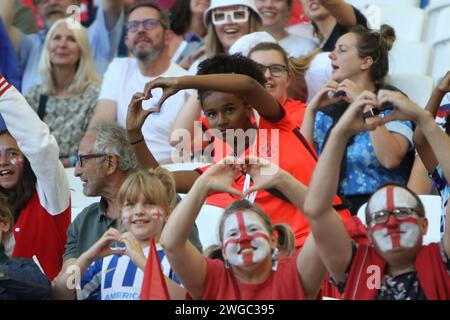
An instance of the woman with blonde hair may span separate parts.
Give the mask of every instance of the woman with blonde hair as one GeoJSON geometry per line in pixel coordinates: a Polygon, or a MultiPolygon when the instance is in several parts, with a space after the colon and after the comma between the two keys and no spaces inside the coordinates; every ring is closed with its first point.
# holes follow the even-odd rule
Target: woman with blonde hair
{"type": "Polygon", "coordinates": [[[81,25],[66,17],[55,22],[47,34],[44,45],[44,50],[41,56],[39,67],[43,82],[29,90],[26,97],[31,106],[36,110],[39,116],[49,127],[51,132],[57,140],[60,150],[60,157],[65,167],[75,166],[76,160],[76,153],[79,142],[84,134],[95,107],[99,91],[100,80],[96,71],[87,33],[81,25]]]}

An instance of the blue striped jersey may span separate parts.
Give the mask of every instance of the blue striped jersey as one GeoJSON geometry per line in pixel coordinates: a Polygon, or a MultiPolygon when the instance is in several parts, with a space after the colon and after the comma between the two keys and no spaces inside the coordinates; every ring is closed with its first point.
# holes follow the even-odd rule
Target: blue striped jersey
{"type": "MultiPolygon", "coordinates": [[[[78,300],[139,300],[144,273],[134,264],[128,256],[114,254],[94,261],[88,268],[81,278],[80,285],[82,289],[77,291],[78,300]]],[[[164,275],[176,282],[180,284],[169,264],[168,260],[162,248],[157,246],[158,255],[164,275]]],[[[145,256],[148,257],[149,247],[143,250],[145,256]]]]}

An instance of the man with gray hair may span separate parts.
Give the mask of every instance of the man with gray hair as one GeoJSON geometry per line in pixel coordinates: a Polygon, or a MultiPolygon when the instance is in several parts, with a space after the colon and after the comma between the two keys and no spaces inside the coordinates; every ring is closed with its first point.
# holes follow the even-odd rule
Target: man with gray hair
{"type": "MultiPolygon", "coordinates": [[[[89,197],[101,197],[99,202],[91,204],[79,213],[68,229],[68,237],[66,245],[66,250],[63,257],[63,262],[62,273],[84,252],[90,248],[110,227],[117,227],[117,220],[120,216],[121,210],[117,203],[117,194],[122,184],[128,175],[139,167],[135,155],[127,138],[125,130],[115,123],[104,123],[100,122],[89,127],[80,143],[77,162],[74,173],[83,183],[83,194],[89,197]]],[[[202,249],[198,235],[198,231],[195,226],[191,233],[190,240],[201,252],[202,249]]],[[[58,292],[54,289],[52,294],[54,298],[58,298],[58,292]]]]}

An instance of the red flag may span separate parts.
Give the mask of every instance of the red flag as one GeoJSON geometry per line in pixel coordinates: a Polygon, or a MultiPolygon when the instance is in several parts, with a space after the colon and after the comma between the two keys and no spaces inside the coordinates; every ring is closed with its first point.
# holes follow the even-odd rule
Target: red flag
{"type": "Polygon", "coordinates": [[[161,267],[160,263],[156,249],[154,238],[152,238],[150,246],[142,284],[140,299],[143,300],[170,300],[170,298],[164,276],[161,267]]]}

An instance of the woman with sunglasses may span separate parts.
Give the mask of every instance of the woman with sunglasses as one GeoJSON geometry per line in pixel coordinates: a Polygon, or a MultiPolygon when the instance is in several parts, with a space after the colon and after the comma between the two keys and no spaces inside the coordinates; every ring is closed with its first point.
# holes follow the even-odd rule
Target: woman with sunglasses
{"type": "Polygon", "coordinates": [[[0,112],[4,119],[7,129],[0,132],[0,193],[6,197],[14,218],[14,224],[13,231],[7,240],[6,251],[16,257],[31,258],[35,257],[49,279],[53,279],[60,272],[67,235],[66,231],[71,219],[70,199],[70,192],[66,175],[62,164],[59,160],[59,151],[55,138],[49,133],[49,129],[46,124],[42,122],[20,93],[13,87],[0,75],[0,112]]]}

